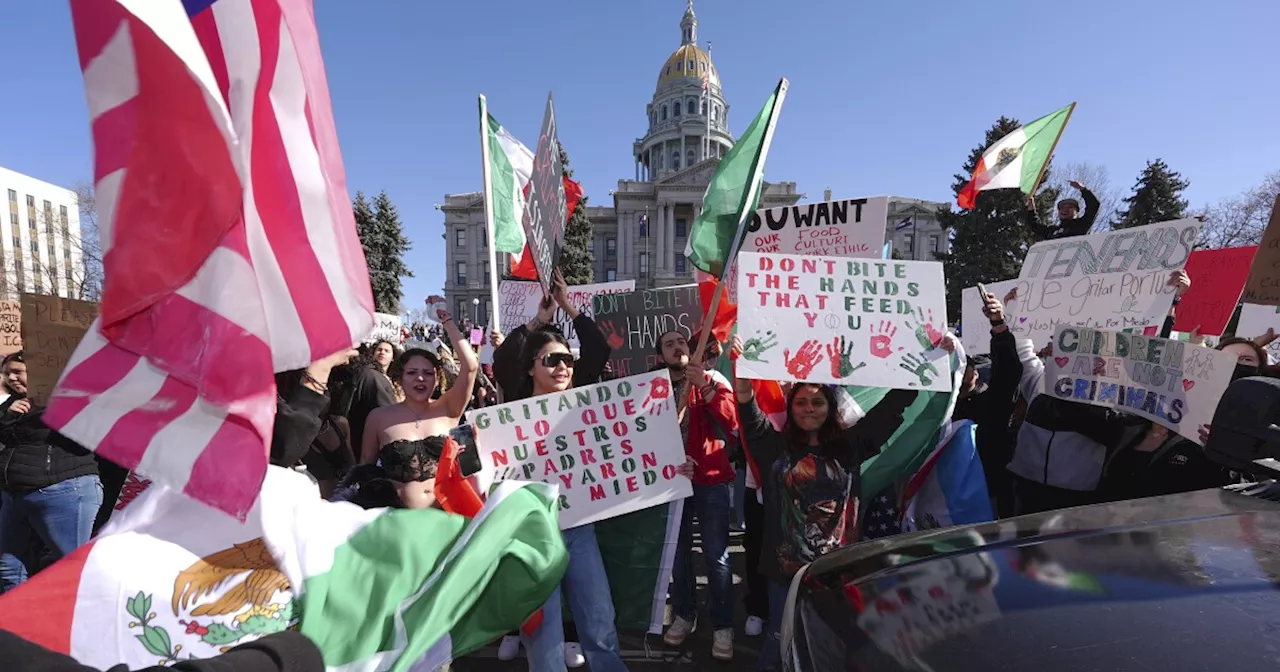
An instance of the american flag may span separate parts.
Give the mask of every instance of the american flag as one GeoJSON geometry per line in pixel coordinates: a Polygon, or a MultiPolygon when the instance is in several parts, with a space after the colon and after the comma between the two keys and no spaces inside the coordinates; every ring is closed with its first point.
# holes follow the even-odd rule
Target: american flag
{"type": "Polygon", "coordinates": [[[896,535],[901,533],[900,520],[900,512],[895,497],[890,493],[885,493],[876,496],[864,505],[862,537],[867,540],[896,535]]]}
{"type": "Polygon", "coordinates": [[[310,0],[70,0],[95,148],[95,185],[104,251],[105,279],[100,315],[71,358],[43,417],[49,425],[114,462],[243,519],[256,499],[266,470],[276,402],[273,372],[298,368],[349,346],[372,327],[373,307],[365,261],[355,230],[310,0]]]}

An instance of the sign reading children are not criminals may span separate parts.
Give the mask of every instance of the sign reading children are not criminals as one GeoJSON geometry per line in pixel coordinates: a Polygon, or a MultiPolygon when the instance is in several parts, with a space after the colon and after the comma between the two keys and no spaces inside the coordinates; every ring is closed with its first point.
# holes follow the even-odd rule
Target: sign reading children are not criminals
{"type": "Polygon", "coordinates": [[[692,483],[675,471],[686,460],[669,373],[663,370],[481,409],[472,413],[481,468],[477,476],[485,492],[495,483],[510,479],[551,483],[560,487],[560,527],[564,530],[692,496],[692,483]]]}
{"type": "Polygon", "coordinates": [[[738,267],[738,332],[745,346],[738,364],[738,375],[745,378],[942,391],[951,390],[950,363],[941,346],[946,327],[945,287],[942,263],[821,257],[741,252],[738,267]]]}

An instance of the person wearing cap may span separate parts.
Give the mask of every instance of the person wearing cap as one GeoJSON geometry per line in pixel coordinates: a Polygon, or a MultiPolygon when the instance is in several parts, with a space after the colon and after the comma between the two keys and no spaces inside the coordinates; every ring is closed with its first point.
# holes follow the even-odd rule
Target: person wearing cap
{"type": "Polygon", "coordinates": [[[1028,195],[1025,200],[1024,223],[1043,239],[1055,239],[1089,234],[1100,208],[1100,201],[1093,193],[1078,181],[1072,180],[1070,186],[1080,191],[1085,203],[1085,209],[1082,215],[1079,202],[1073,198],[1064,199],[1058,202],[1057,207],[1059,222],[1058,226],[1045,226],[1039,221],[1034,196],[1028,195]]]}

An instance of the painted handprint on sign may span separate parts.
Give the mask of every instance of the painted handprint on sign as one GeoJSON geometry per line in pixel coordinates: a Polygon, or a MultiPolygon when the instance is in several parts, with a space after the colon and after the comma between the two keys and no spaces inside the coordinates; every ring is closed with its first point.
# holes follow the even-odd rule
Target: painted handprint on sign
{"type": "Polygon", "coordinates": [[[846,346],[846,339],[842,337],[834,337],[832,343],[826,346],[827,356],[831,366],[832,376],[836,378],[844,378],[856,371],[866,366],[866,362],[860,362],[854,365],[851,360],[854,344],[849,342],[846,346]]]}
{"type": "Polygon", "coordinates": [[[620,350],[625,344],[625,340],[617,332],[616,328],[611,320],[602,320],[600,323],[600,329],[610,347],[614,350],[620,350]]]}
{"type": "Polygon", "coordinates": [[[762,356],[764,352],[775,347],[778,343],[778,339],[776,334],[772,330],[764,332],[763,336],[758,335],[748,340],[743,344],[742,357],[749,361],[764,363],[769,363],[768,360],[764,360],[762,356]]]}
{"type": "Polygon", "coordinates": [[[667,402],[670,398],[671,392],[671,386],[668,380],[663,377],[655,377],[650,384],[650,390],[649,394],[642,403],[642,408],[646,409],[650,409],[652,415],[656,416],[661,415],[663,409],[667,407],[667,402]]]}
{"type": "Polygon", "coordinates": [[[925,309],[921,308],[916,311],[920,319],[920,324],[915,324],[911,322],[906,323],[907,327],[913,329],[917,340],[926,350],[936,348],[941,342],[943,338],[943,334],[935,328],[932,322],[933,318],[931,309],[926,313],[925,309]]]}
{"type": "Polygon", "coordinates": [[[924,358],[923,353],[918,355],[908,354],[904,354],[899,366],[917,376],[921,386],[928,386],[932,384],[939,374],[938,369],[930,362],[924,358]]]}
{"type": "Polygon", "coordinates": [[[1115,312],[1119,314],[1137,312],[1138,310],[1138,302],[1139,300],[1136,294],[1131,294],[1123,298],[1119,310],[1115,312]]]}
{"type": "Polygon", "coordinates": [[[817,339],[812,339],[805,342],[796,353],[793,359],[789,349],[784,349],[784,362],[788,372],[797,380],[807,380],[811,372],[822,359],[821,345],[817,339]]]}
{"type": "Polygon", "coordinates": [[[870,355],[883,359],[890,357],[892,353],[891,345],[893,336],[897,334],[897,326],[888,321],[882,321],[877,325],[871,325],[872,336],[870,340],[870,355]]]}

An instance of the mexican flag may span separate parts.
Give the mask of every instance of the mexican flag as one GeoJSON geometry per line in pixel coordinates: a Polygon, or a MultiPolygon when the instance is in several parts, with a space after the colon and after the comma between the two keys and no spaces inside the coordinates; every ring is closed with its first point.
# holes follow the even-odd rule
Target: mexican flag
{"type": "Polygon", "coordinates": [[[958,193],[958,206],[966,210],[974,208],[977,194],[984,190],[1018,188],[1025,194],[1032,193],[1075,107],[1074,103],[1018,128],[989,147],[980,159],[968,184],[958,193]]]}
{"type": "MultiPolygon", "coordinates": [[[[726,271],[741,244],[745,216],[757,208],[762,188],[764,166],[778,117],[789,85],[787,79],[782,79],[761,110],[732,148],[720,161],[704,196],[701,213],[694,223],[687,244],[686,255],[695,268],[704,314],[708,314],[716,286],[731,276],[726,271]]],[[[718,339],[726,341],[736,310],[728,296],[722,296],[712,328],[718,339]]]]}
{"type": "MultiPolygon", "coordinates": [[[[514,277],[532,280],[538,279],[532,255],[527,254],[528,248],[522,220],[525,207],[527,190],[533,170],[534,152],[520,142],[488,112],[485,99],[480,96],[480,107],[487,134],[487,150],[485,154],[485,182],[488,193],[484,195],[492,204],[492,240],[495,252],[511,254],[510,269],[514,277]]],[[[563,180],[566,196],[566,211],[570,218],[583,195],[582,186],[565,176],[563,180]]]]}
{"type": "Polygon", "coordinates": [[[514,629],[548,597],[561,579],[569,559],[558,528],[555,489],[541,484],[511,483],[498,488],[473,520],[436,510],[362,509],[352,504],[324,502],[310,479],[288,469],[270,467],[258,502],[244,523],[155,484],[114,515],[98,538],[0,598],[0,627],[100,670],[123,663],[133,669],[213,656],[264,635],[295,626],[318,645],[330,670],[406,670],[418,663],[430,670],[514,629]]]}

